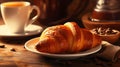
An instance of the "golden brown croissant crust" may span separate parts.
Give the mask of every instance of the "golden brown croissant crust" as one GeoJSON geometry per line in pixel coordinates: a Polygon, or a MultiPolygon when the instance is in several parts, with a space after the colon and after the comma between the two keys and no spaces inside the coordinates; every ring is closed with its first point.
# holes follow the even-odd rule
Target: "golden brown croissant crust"
{"type": "Polygon", "coordinates": [[[72,22],[68,22],[63,25],[58,25],[46,28],[42,33],[40,37],[39,42],[36,46],[36,49],[41,52],[52,53],[75,53],[86,50],[90,49],[94,47],[96,47],[96,46],[101,44],[101,39],[100,37],[96,35],[91,33],[91,32],[86,29],[81,28],[76,24],[78,23],[72,22]]]}

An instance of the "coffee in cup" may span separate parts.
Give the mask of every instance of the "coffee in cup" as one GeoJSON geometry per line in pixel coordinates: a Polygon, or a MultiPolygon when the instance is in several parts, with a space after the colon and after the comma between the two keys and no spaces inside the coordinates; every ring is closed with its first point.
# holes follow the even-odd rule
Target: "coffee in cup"
{"type": "Polygon", "coordinates": [[[40,14],[40,11],[38,7],[34,5],[31,5],[30,2],[22,1],[16,1],[12,2],[7,2],[1,3],[1,14],[7,28],[9,32],[15,34],[19,34],[24,33],[26,27],[36,21],[40,14]],[[37,13],[36,14],[33,18],[30,19],[31,13],[34,11],[32,10],[36,10],[37,13]]]}

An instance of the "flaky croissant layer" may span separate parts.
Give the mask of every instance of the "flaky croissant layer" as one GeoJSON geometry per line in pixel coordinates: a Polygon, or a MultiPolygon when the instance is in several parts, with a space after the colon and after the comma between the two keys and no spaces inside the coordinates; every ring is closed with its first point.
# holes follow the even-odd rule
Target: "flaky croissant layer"
{"type": "Polygon", "coordinates": [[[41,52],[52,53],[75,53],[86,50],[90,49],[94,47],[96,47],[96,46],[101,44],[101,39],[100,37],[96,35],[91,33],[89,30],[85,29],[79,27],[77,23],[73,22],[67,22],[63,25],[58,25],[49,27],[44,30],[41,35],[39,39],[39,43],[36,45],[36,49],[41,52]]]}

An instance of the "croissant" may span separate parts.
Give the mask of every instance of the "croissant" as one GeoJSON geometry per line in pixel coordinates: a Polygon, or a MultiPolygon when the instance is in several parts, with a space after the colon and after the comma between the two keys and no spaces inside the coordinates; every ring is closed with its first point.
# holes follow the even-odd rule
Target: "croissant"
{"type": "Polygon", "coordinates": [[[87,50],[97,46],[98,45],[102,44],[101,43],[101,38],[95,34],[92,34],[89,30],[82,28],[79,27],[77,23],[73,22],[67,22],[63,25],[58,25],[49,27],[44,30],[39,38],[39,42],[36,46],[36,49],[41,52],[52,53],[58,53],[56,54],[63,53],[76,53],[78,52],[87,50]]]}

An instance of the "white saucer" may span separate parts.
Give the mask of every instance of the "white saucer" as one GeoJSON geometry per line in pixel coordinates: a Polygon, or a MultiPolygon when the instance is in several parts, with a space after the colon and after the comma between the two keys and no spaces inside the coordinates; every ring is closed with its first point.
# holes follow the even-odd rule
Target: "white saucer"
{"type": "Polygon", "coordinates": [[[27,50],[32,52],[40,54],[40,55],[49,57],[54,58],[68,59],[74,59],[86,56],[92,54],[93,54],[99,51],[102,47],[102,43],[99,45],[91,49],[81,52],[73,54],[54,54],[41,52],[37,51],[36,47],[35,49],[37,43],[39,42],[39,37],[35,38],[34,38],[26,42],[25,45],[24,45],[27,50]]]}
{"type": "Polygon", "coordinates": [[[30,25],[26,28],[24,33],[20,34],[13,34],[9,32],[8,31],[6,27],[6,25],[0,25],[0,36],[5,37],[15,37],[26,36],[30,36],[38,34],[42,32],[43,31],[43,27],[42,27],[38,25],[32,25],[34,24],[30,25]]]}

